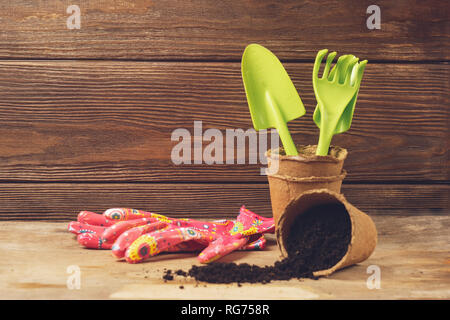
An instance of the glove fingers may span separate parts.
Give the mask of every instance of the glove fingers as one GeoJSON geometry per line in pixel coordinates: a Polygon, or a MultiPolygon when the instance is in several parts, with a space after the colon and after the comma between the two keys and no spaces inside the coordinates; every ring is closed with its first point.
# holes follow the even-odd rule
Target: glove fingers
{"type": "Polygon", "coordinates": [[[158,221],[154,218],[140,218],[142,219],[137,219],[125,221],[121,221],[105,229],[101,235],[105,243],[112,243],[125,231],[135,227],[153,223],[158,221]]]}
{"type": "Polygon", "coordinates": [[[106,210],[102,215],[108,219],[124,221],[125,220],[131,220],[145,218],[154,218],[160,221],[171,222],[171,220],[165,216],[141,210],[126,208],[113,208],[106,210]]]}
{"type": "Polygon", "coordinates": [[[88,225],[102,226],[106,227],[111,226],[116,223],[118,222],[113,220],[112,220],[102,215],[87,211],[81,211],[78,216],[77,221],[81,223],[90,224],[88,225]]]}
{"type": "Polygon", "coordinates": [[[77,236],[77,241],[82,245],[87,248],[96,249],[111,249],[111,244],[103,243],[102,238],[98,235],[94,233],[82,233],[77,236]]]}
{"type": "Polygon", "coordinates": [[[227,237],[220,238],[214,241],[205,249],[201,252],[197,258],[201,263],[209,263],[214,261],[232,252],[241,248],[248,242],[248,238],[244,237],[245,238],[239,238],[227,236],[227,237]]]}
{"type": "Polygon", "coordinates": [[[267,242],[264,236],[263,235],[257,239],[253,241],[250,239],[248,243],[241,248],[241,250],[261,250],[265,248],[267,242]]]}
{"type": "Polygon", "coordinates": [[[166,251],[170,248],[190,240],[199,240],[212,241],[212,236],[198,231],[192,228],[174,228],[155,232],[142,235],[132,243],[126,251],[125,256],[127,262],[132,263],[136,263],[141,262],[149,257],[159,254],[161,252],[166,251]]]}
{"type": "Polygon", "coordinates": [[[242,230],[247,230],[251,233],[273,233],[275,229],[274,218],[266,218],[259,215],[245,208],[245,206],[240,207],[240,213],[238,217],[237,216],[237,221],[238,225],[242,225],[242,230]]]}
{"type": "Polygon", "coordinates": [[[123,258],[128,247],[137,239],[142,235],[148,233],[167,227],[167,223],[159,221],[152,223],[143,225],[132,228],[119,235],[119,236],[115,241],[112,247],[112,254],[117,258],[123,258]]]}
{"type": "Polygon", "coordinates": [[[213,233],[220,234],[226,233],[233,225],[233,221],[227,220],[218,220],[210,222],[211,221],[203,221],[192,219],[171,219],[173,225],[179,227],[192,228],[198,230],[202,230],[213,233]]]}
{"type": "Polygon", "coordinates": [[[68,227],[68,231],[78,235],[78,234],[85,233],[94,233],[98,235],[100,235],[108,228],[99,226],[86,224],[85,223],[81,223],[77,221],[73,221],[69,223],[68,227]]]}

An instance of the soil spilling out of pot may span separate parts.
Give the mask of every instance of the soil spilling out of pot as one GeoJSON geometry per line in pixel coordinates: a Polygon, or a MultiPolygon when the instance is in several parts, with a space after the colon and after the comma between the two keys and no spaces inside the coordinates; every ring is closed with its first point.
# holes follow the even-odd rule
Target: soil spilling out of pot
{"type": "Polygon", "coordinates": [[[294,278],[315,278],[312,272],[330,268],[340,261],[347,251],[351,238],[351,222],[345,207],[341,204],[327,204],[314,207],[300,215],[295,219],[290,230],[287,242],[288,257],[276,262],[271,266],[262,267],[257,265],[229,263],[213,263],[203,266],[197,266],[193,265],[189,271],[177,270],[178,271],[166,270],[163,279],[168,280],[173,280],[173,275],[189,276],[199,281],[214,283],[267,283],[273,280],[288,280],[294,278]]]}

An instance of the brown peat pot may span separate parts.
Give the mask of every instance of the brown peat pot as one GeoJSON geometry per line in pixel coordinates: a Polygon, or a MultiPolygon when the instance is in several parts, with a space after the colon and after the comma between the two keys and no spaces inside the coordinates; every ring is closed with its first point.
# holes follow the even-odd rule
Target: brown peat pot
{"type": "MultiPolygon", "coordinates": [[[[342,194],[325,189],[319,189],[306,191],[290,202],[279,218],[276,227],[276,235],[279,248],[283,257],[287,257],[293,254],[301,254],[302,250],[307,251],[313,245],[316,251],[311,259],[316,259],[327,262],[318,265],[323,267],[313,271],[314,276],[327,276],[339,269],[364,261],[373,253],[377,243],[377,231],[374,223],[369,216],[349,203],[342,194]],[[313,239],[319,236],[315,230],[318,219],[329,219],[329,228],[326,234],[320,233],[321,239],[313,239]],[[325,216],[321,217],[321,208],[328,211],[325,216]],[[295,242],[295,239],[304,237],[301,242],[295,242]],[[309,231],[309,234],[305,240],[305,234],[309,231]],[[334,256],[327,260],[327,256],[334,256]]],[[[318,220],[323,224],[328,222],[318,220]]]]}
{"type": "Polygon", "coordinates": [[[316,145],[297,145],[299,156],[286,156],[283,148],[279,148],[275,150],[268,150],[266,154],[268,161],[268,177],[273,216],[276,224],[279,217],[289,203],[305,191],[315,189],[327,189],[335,192],[340,193],[342,181],[346,177],[346,172],[343,168],[344,161],[347,156],[347,150],[336,146],[330,146],[329,156],[319,156],[315,155],[316,149],[316,145]]]}

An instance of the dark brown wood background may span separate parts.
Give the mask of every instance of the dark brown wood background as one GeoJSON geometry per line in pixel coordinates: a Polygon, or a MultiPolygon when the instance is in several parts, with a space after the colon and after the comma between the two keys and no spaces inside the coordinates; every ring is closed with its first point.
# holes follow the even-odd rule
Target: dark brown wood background
{"type": "Polygon", "coordinates": [[[351,151],[344,167],[349,172],[343,187],[343,193],[354,205],[372,214],[449,214],[449,61],[450,63],[448,1],[360,1],[344,0],[322,1],[263,1],[259,0],[215,1],[110,0],[106,1],[19,0],[0,2],[0,219],[73,219],[80,210],[102,211],[111,207],[134,207],[174,216],[208,217],[235,216],[241,204],[263,215],[271,215],[267,178],[259,175],[259,165],[173,165],[170,158],[172,130],[183,127],[193,132],[194,121],[203,120],[203,128],[231,129],[252,127],[240,73],[240,59],[245,46],[250,43],[258,43],[270,49],[281,59],[299,91],[307,110],[306,116],[289,123],[296,143],[315,144],[319,133],[312,121],[315,100],[311,81],[312,65],[317,51],[324,48],[369,59],[358,100],[351,130],[335,137],[333,142],[351,151]],[[67,7],[75,3],[81,8],[81,30],[70,30],[66,27],[67,7]],[[381,30],[368,30],[366,9],[372,3],[381,7],[381,30]]]}

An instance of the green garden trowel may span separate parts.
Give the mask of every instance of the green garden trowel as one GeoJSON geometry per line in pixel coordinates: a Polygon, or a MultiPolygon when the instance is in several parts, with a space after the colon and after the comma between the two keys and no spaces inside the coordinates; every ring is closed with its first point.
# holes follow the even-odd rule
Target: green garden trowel
{"type": "Polygon", "coordinates": [[[249,44],[245,50],[242,59],[242,76],[252,120],[255,130],[276,128],[277,130],[287,155],[299,155],[288,129],[287,122],[291,121],[304,115],[306,111],[297,91],[283,66],[276,56],[270,51],[262,46],[257,44],[249,44]]]}

